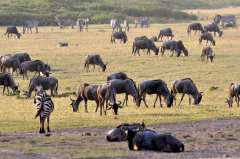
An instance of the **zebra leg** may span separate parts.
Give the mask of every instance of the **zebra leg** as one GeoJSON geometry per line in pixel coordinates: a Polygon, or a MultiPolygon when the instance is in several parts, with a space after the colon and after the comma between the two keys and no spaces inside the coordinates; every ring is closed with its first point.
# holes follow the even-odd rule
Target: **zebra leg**
{"type": "Polygon", "coordinates": [[[96,107],[95,112],[97,112],[99,107],[99,101],[96,101],[96,107]]]}
{"type": "Polygon", "coordinates": [[[40,134],[45,133],[44,124],[44,120],[41,116],[40,118],[40,128],[39,132],[40,134]]]}
{"type": "Polygon", "coordinates": [[[50,129],[50,125],[49,127],[50,123],[49,125],[50,121],[50,116],[48,116],[47,121],[47,132],[51,132],[50,129]]]}

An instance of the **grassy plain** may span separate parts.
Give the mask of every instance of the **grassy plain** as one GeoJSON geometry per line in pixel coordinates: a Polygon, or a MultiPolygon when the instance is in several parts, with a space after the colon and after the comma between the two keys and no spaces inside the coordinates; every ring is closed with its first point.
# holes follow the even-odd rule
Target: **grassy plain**
{"type": "MultiPolygon", "coordinates": [[[[84,113],[84,108],[82,104],[78,113],[73,113],[70,104],[69,97],[59,97],[53,98],[55,105],[55,110],[52,114],[51,123],[52,130],[57,131],[69,130],[77,128],[113,127],[123,122],[139,122],[143,121],[148,125],[153,125],[162,123],[192,121],[213,118],[240,117],[240,112],[236,105],[230,110],[224,102],[228,94],[228,89],[230,82],[239,82],[240,36],[238,29],[230,29],[224,30],[224,34],[222,38],[216,37],[216,45],[214,48],[216,58],[214,63],[206,63],[200,61],[201,50],[204,45],[198,45],[198,36],[193,35],[189,39],[186,33],[187,23],[179,23],[175,24],[153,24],[150,29],[136,29],[132,28],[128,34],[128,40],[127,44],[111,44],[110,39],[111,31],[108,25],[95,25],[90,27],[88,32],[78,32],[77,30],[67,29],[60,30],[54,27],[40,27],[40,34],[25,34],[21,40],[11,39],[7,39],[3,36],[0,37],[0,41],[1,55],[8,53],[13,53],[19,51],[25,51],[29,53],[33,59],[40,59],[48,62],[53,68],[53,75],[59,79],[59,94],[77,91],[78,87],[84,82],[101,84],[105,82],[107,75],[116,72],[121,71],[125,72],[138,83],[147,79],[161,79],[166,81],[170,88],[173,80],[187,77],[191,77],[201,91],[205,91],[202,103],[198,106],[189,106],[186,96],[181,109],[176,106],[170,109],[156,107],[155,109],[151,107],[147,109],[143,106],[137,109],[130,97],[130,105],[121,109],[117,118],[109,111],[106,117],[94,112],[95,106],[95,102],[88,102],[89,113],[84,113]],[[150,37],[158,34],[159,29],[170,26],[174,31],[175,39],[182,39],[189,51],[190,57],[169,57],[167,53],[164,57],[152,55],[148,57],[145,52],[141,52],[141,57],[131,55],[132,45],[133,39],[138,36],[146,35],[150,37]],[[108,64],[108,70],[104,73],[97,70],[87,73],[83,71],[84,59],[86,55],[92,53],[99,53],[108,64]],[[62,41],[66,41],[71,45],[67,48],[59,48],[57,44],[62,41]],[[217,86],[217,90],[212,88],[217,86]]],[[[15,96],[7,96],[0,94],[0,132],[6,133],[19,132],[38,131],[38,119],[34,119],[34,115],[36,111],[33,105],[33,99],[24,99],[22,95],[19,99],[15,96]]],[[[35,148],[31,146],[33,141],[36,142],[63,142],[68,139],[56,135],[50,139],[39,136],[35,138],[33,134],[32,139],[26,139],[22,142],[31,143],[21,146],[21,140],[11,148],[28,153],[41,153],[65,151],[62,147],[50,150],[40,146],[35,148]]],[[[126,151],[117,152],[113,154],[100,146],[94,154],[84,148],[79,151],[70,147],[67,151],[72,151],[73,158],[76,150],[81,156],[92,157],[127,155],[126,151]]],[[[16,81],[20,84],[20,90],[27,90],[28,86],[28,80],[24,80],[20,77],[15,77],[16,81]]],[[[152,105],[154,97],[147,97],[148,102],[152,105]]],[[[5,27],[0,27],[0,36],[5,32],[5,27]]],[[[162,46],[159,41],[156,46],[162,46]]],[[[121,95],[117,98],[124,99],[121,95]]],[[[93,140],[95,137],[88,137],[93,140]]],[[[105,145],[106,148],[112,145],[105,145]]],[[[86,143],[91,140],[86,139],[86,143]]],[[[4,144],[2,148],[8,146],[4,144]]]]}

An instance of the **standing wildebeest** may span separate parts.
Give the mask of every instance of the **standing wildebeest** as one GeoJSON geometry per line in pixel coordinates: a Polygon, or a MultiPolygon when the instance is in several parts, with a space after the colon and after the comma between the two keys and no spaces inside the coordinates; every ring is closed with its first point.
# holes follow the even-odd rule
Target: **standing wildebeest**
{"type": "Polygon", "coordinates": [[[15,72],[18,74],[18,70],[20,70],[20,61],[17,57],[11,56],[11,57],[7,59],[7,60],[3,62],[2,67],[3,72],[6,72],[6,69],[12,69],[11,75],[12,74],[15,72]]]}
{"type": "Polygon", "coordinates": [[[221,32],[217,24],[213,23],[211,24],[207,24],[209,25],[204,26],[204,31],[207,32],[213,32],[214,34],[215,37],[217,32],[218,34],[218,36],[221,37],[223,33],[222,30],[221,32]]]}
{"type": "Polygon", "coordinates": [[[58,94],[58,81],[55,77],[51,77],[37,76],[38,77],[34,77],[30,80],[29,85],[29,87],[27,92],[25,92],[27,96],[27,97],[31,97],[32,92],[35,90],[37,90],[35,89],[40,86],[44,89],[42,90],[49,90],[49,88],[51,92],[51,96],[54,96],[58,94]]]}
{"type": "Polygon", "coordinates": [[[206,47],[202,49],[201,60],[204,61],[206,56],[207,58],[207,63],[209,60],[209,58],[212,63],[213,61],[213,60],[215,56],[215,55],[212,48],[210,47],[206,47]]]}
{"type": "Polygon", "coordinates": [[[134,101],[138,107],[140,104],[140,99],[139,95],[138,90],[134,81],[133,80],[128,78],[128,79],[123,80],[121,79],[114,79],[107,82],[110,83],[113,88],[115,89],[117,95],[118,94],[124,93],[126,94],[125,99],[123,103],[124,105],[125,101],[127,106],[128,98],[129,93],[134,99],[134,101]]]}
{"type": "Polygon", "coordinates": [[[118,31],[120,32],[116,32],[112,33],[111,38],[111,43],[115,43],[115,40],[118,39],[120,40],[120,42],[126,43],[128,38],[127,37],[126,32],[124,31],[118,31]]]}
{"type": "Polygon", "coordinates": [[[10,74],[4,73],[0,73],[0,85],[3,85],[3,94],[4,94],[6,87],[7,89],[8,95],[9,93],[9,88],[8,88],[9,86],[12,90],[14,94],[17,90],[18,92],[18,87],[15,83],[13,78],[10,74]]]}
{"type": "Polygon", "coordinates": [[[160,107],[162,107],[161,100],[161,96],[163,96],[167,107],[171,107],[173,102],[173,97],[169,90],[168,89],[167,84],[163,81],[159,79],[160,80],[147,80],[142,82],[139,86],[139,94],[140,98],[143,97],[143,101],[146,107],[148,107],[147,103],[146,102],[146,94],[151,94],[149,95],[156,94],[156,99],[154,103],[154,108],[156,103],[158,98],[159,98],[160,102],[160,107]]]}
{"type": "Polygon", "coordinates": [[[35,33],[38,33],[38,29],[39,21],[35,20],[26,20],[25,22],[24,20],[23,27],[23,34],[27,33],[25,32],[29,33],[29,31],[32,35],[32,28],[35,28],[35,33]]]}
{"type": "Polygon", "coordinates": [[[194,99],[194,105],[198,105],[201,102],[202,96],[203,93],[198,91],[198,90],[195,84],[192,80],[191,78],[184,78],[186,79],[175,80],[173,83],[172,92],[174,96],[175,102],[175,106],[176,104],[176,99],[175,97],[177,93],[181,93],[183,94],[179,103],[179,105],[180,105],[185,95],[185,94],[189,95],[189,104],[191,104],[191,97],[190,97],[191,95],[194,99]]]}
{"type": "Polygon", "coordinates": [[[182,41],[180,40],[178,41],[170,40],[165,42],[164,42],[161,47],[161,52],[163,57],[165,50],[169,50],[173,53],[171,55],[172,57],[175,51],[177,55],[178,58],[182,52],[183,52],[185,56],[188,56],[188,51],[185,47],[182,41]]]}
{"type": "Polygon", "coordinates": [[[147,49],[147,54],[150,55],[150,50],[153,50],[156,56],[157,54],[158,56],[159,51],[159,47],[158,49],[152,40],[147,38],[148,37],[142,36],[144,37],[135,38],[135,41],[133,42],[132,53],[134,56],[136,53],[137,52],[140,57],[139,51],[141,50],[139,49],[147,49]]]}
{"type": "Polygon", "coordinates": [[[92,55],[87,55],[85,61],[84,68],[88,73],[89,69],[89,65],[93,65],[94,70],[95,69],[95,65],[97,65],[101,67],[103,72],[105,72],[107,64],[104,64],[102,59],[99,54],[90,54],[92,55]]]}
{"type": "Polygon", "coordinates": [[[201,44],[203,40],[206,40],[206,45],[207,45],[209,41],[214,47],[216,44],[216,43],[211,33],[207,32],[203,32],[205,33],[202,33],[199,39],[199,44],[201,44]]]}
{"type": "Polygon", "coordinates": [[[42,73],[47,76],[49,75],[49,73],[51,70],[50,66],[47,64],[46,64],[40,60],[35,60],[33,61],[26,61],[21,64],[20,73],[21,74],[23,75],[23,80],[26,75],[27,79],[28,79],[27,71],[28,73],[28,71],[33,72],[37,72],[34,74],[38,73],[40,76],[40,73],[42,73]]]}
{"type": "Polygon", "coordinates": [[[214,18],[214,22],[215,24],[219,24],[224,27],[225,26],[229,24],[231,24],[231,27],[236,27],[237,25],[237,19],[235,15],[227,15],[223,16],[219,15],[216,15],[214,18]]]}
{"type": "Polygon", "coordinates": [[[188,36],[190,36],[191,32],[194,31],[195,31],[195,35],[197,32],[198,31],[200,31],[202,34],[204,31],[203,27],[201,23],[191,23],[193,24],[189,24],[187,30],[188,36]]]}
{"type": "Polygon", "coordinates": [[[169,39],[170,38],[172,40],[174,36],[171,28],[167,28],[160,30],[158,37],[158,41],[160,37],[161,42],[163,38],[163,37],[167,37],[169,39]]]}
{"type": "Polygon", "coordinates": [[[12,37],[12,34],[15,34],[18,39],[20,39],[21,35],[18,31],[16,26],[11,26],[7,27],[7,29],[5,35],[7,35],[8,39],[10,34],[12,37]]]}
{"type": "Polygon", "coordinates": [[[85,83],[81,86],[80,87],[78,91],[78,95],[76,100],[74,100],[70,98],[71,100],[71,104],[73,111],[73,112],[77,112],[79,108],[79,104],[84,100],[85,110],[86,114],[88,111],[87,106],[87,102],[88,100],[95,101],[97,106],[96,107],[95,112],[97,112],[99,106],[99,102],[97,92],[98,85],[92,85],[85,83]]]}
{"type": "Polygon", "coordinates": [[[6,60],[12,57],[12,55],[11,54],[7,54],[0,57],[0,69],[2,73],[3,71],[3,62],[4,64],[6,60]]]}
{"type": "Polygon", "coordinates": [[[232,107],[233,103],[233,99],[234,97],[237,104],[238,108],[239,107],[240,97],[240,85],[238,84],[231,83],[229,89],[229,98],[226,98],[226,102],[230,108],[231,107],[232,107]]]}

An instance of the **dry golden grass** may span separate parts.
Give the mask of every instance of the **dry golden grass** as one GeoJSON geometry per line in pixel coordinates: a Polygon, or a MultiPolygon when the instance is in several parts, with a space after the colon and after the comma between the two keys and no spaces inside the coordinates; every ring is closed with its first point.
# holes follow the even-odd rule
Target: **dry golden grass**
{"type": "MultiPolygon", "coordinates": [[[[239,30],[233,29],[225,30],[222,38],[216,37],[216,45],[214,48],[216,55],[215,63],[205,63],[200,61],[200,56],[203,45],[198,45],[198,36],[193,36],[189,39],[186,33],[186,28],[188,24],[184,23],[177,24],[162,24],[152,25],[150,29],[131,29],[128,35],[128,40],[127,44],[111,44],[110,41],[111,30],[107,26],[101,25],[90,26],[89,31],[80,33],[77,30],[67,29],[60,30],[54,27],[40,27],[40,34],[25,34],[21,40],[7,39],[3,36],[0,39],[1,54],[12,53],[19,51],[25,51],[29,53],[33,59],[40,59],[49,63],[53,69],[53,75],[59,79],[59,93],[70,92],[76,91],[80,85],[84,82],[101,84],[105,82],[106,76],[114,72],[123,71],[125,72],[138,83],[146,79],[164,79],[170,88],[173,80],[181,78],[190,77],[194,80],[199,89],[204,92],[203,102],[198,106],[189,106],[188,101],[186,96],[183,105],[183,110],[176,107],[170,109],[157,107],[148,109],[143,106],[141,108],[137,108],[130,98],[130,104],[119,112],[117,119],[109,111],[107,116],[102,116],[94,112],[95,106],[95,102],[89,102],[88,107],[91,113],[84,113],[84,108],[82,104],[78,113],[73,113],[70,104],[69,97],[59,98],[53,98],[56,110],[52,114],[52,118],[51,122],[53,130],[66,128],[87,127],[105,127],[114,126],[122,122],[140,122],[144,120],[147,124],[156,124],[166,122],[176,122],[194,120],[199,120],[209,118],[217,118],[239,116],[239,109],[235,106],[230,110],[224,102],[228,94],[227,88],[230,82],[237,82],[239,79],[239,61],[240,57],[239,50],[240,49],[239,42],[240,39],[239,30]],[[160,28],[171,27],[174,31],[175,35],[175,39],[181,39],[188,48],[190,55],[189,57],[170,57],[166,55],[162,57],[153,55],[147,56],[145,52],[141,52],[141,57],[131,55],[132,46],[132,42],[135,37],[145,35],[150,37],[158,34],[160,28]],[[105,74],[97,70],[96,71],[87,73],[83,71],[83,65],[85,56],[90,53],[100,53],[104,61],[108,62],[108,68],[105,74]],[[62,41],[66,41],[71,45],[67,48],[60,48],[56,45],[62,41]],[[219,88],[216,90],[211,90],[212,85],[219,88]]],[[[0,125],[1,131],[9,132],[14,131],[21,131],[38,130],[38,120],[33,118],[36,110],[33,104],[33,99],[24,99],[13,96],[4,96],[0,94],[0,125]]],[[[14,77],[20,85],[20,90],[27,90],[28,82],[20,77],[14,77]]],[[[153,97],[147,97],[149,103],[153,104],[153,97]]],[[[4,32],[5,26],[0,29],[1,36],[4,32]]],[[[123,99],[123,95],[118,97],[123,99]]],[[[156,44],[160,46],[161,42],[156,44]]]]}

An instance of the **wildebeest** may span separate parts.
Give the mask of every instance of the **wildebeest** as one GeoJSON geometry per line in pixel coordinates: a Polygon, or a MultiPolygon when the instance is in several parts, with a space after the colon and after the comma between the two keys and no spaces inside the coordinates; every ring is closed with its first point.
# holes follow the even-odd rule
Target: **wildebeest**
{"type": "Polygon", "coordinates": [[[171,107],[173,102],[173,97],[168,88],[166,83],[162,80],[158,79],[159,80],[147,80],[140,83],[139,88],[139,94],[140,98],[143,97],[143,101],[146,107],[148,107],[147,103],[146,102],[146,94],[151,94],[149,95],[156,94],[156,99],[154,103],[154,108],[156,103],[158,98],[159,98],[160,102],[160,107],[162,107],[161,100],[161,96],[163,96],[167,107],[171,107]]]}
{"type": "Polygon", "coordinates": [[[12,69],[11,75],[12,74],[15,72],[18,74],[18,72],[20,69],[20,61],[17,57],[11,56],[11,57],[7,59],[7,60],[3,62],[2,67],[2,71],[5,72],[6,72],[7,69],[12,69]]]}
{"type": "Polygon", "coordinates": [[[3,85],[3,94],[4,94],[6,88],[9,95],[9,86],[12,90],[14,94],[15,93],[18,91],[18,87],[15,83],[14,79],[13,78],[10,74],[6,73],[0,73],[0,85],[3,85]]]}
{"type": "Polygon", "coordinates": [[[223,26],[223,27],[227,24],[231,24],[231,26],[236,27],[237,25],[237,19],[235,15],[225,15],[223,16],[218,14],[218,15],[215,16],[213,21],[214,21],[215,24],[219,24],[223,26]]]}
{"type": "Polygon", "coordinates": [[[108,81],[108,83],[101,85],[97,88],[97,93],[99,102],[100,110],[100,115],[102,115],[102,111],[104,111],[105,116],[107,112],[108,109],[109,111],[111,108],[116,116],[118,113],[118,109],[121,108],[122,108],[121,103],[121,102],[116,103],[116,91],[114,87],[113,88],[112,83],[109,83],[108,81]],[[104,106],[105,104],[106,108],[104,106]]]}
{"type": "Polygon", "coordinates": [[[78,91],[77,99],[75,100],[74,100],[70,98],[71,100],[71,105],[73,109],[73,112],[77,112],[79,107],[79,103],[80,105],[81,101],[84,101],[85,108],[85,112],[88,112],[87,105],[88,100],[95,101],[97,106],[96,107],[95,112],[97,112],[99,106],[99,102],[97,93],[97,89],[99,85],[91,85],[87,83],[83,83],[85,84],[81,85],[78,91]]]}
{"type": "Polygon", "coordinates": [[[204,61],[205,59],[205,57],[207,57],[207,61],[209,61],[209,58],[212,63],[214,58],[215,56],[215,55],[212,48],[210,47],[206,47],[202,49],[201,60],[204,61]]]}
{"type": "Polygon", "coordinates": [[[114,79],[107,82],[110,83],[113,88],[115,89],[117,95],[118,94],[124,93],[126,94],[125,99],[123,103],[124,105],[125,101],[127,106],[128,99],[128,95],[131,95],[134,99],[134,101],[138,107],[140,104],[140,99],[138,91],[135,83],[132,79],[129,78],[124,80],[120,79],[114,79]]]}
{"type": "Polygon", "coordinates": [[[23,76],[23,80],[25,76],[26,77],[28,78],[27,72],[29,71],[31,72],[35,72],[39,74],[39,76],[41,72],[43,74],[47,76],[48,76],[51,70],[50,66],[49,65],[44,63],[43,61],[39,60],[36,60],[32,61],[26,61],[21,64],[20,70],[20,74],[24,75],[23,76]]]}
{"type": "Polygon", "coordinates": [[[194,105],[198,105],[201,101],[202,100],[203,92],[199,92],[195,84],[191,78],[184,78],[186,79],[175,80],[173,83],[172,90],[172,94],[174,95],[175,103],[176,106],[176,94],[178,93],[182,93],[182,96],[180,101],[179,104],[180,105],[185,95],[185,94],[189,95],[189,104],[191,104],[191,96],[193,97],[194,101],[194,105]]]}
{"type": "Polygon", "coordinates": [[[198,30],[199,31],[202,33],[204,32],[204,29],[201,23],[191,23],[193,24],[189,24],[187,30],[188,36],[190,36],[191,32],[194,31],[195,31],[195,35],[196,34],[198,30]]]}
{"type": "Polygon", "coordinates": [[[31,58],[29,54],[25,52],[21,53],[20,51],[19,53],[15,53],[13,56],[13,58],[17,58],[20,62],[21,63],[25,62],[26,61],[31,61],[31,58]]]}
{"type": "Polygon", "coordinates": [[[118,31],[120,32],[116,32],[112,33],[111,38],[111,43],[115,43],[116,38],[117,39],[121,41],[120,42],[126,43],[128,38],[127,37],[126,32],[124,31],[118,31]]]}
{"type": "Polygon", "coordinates": [[[234,97],[237,104],[238,108],[239,107],[240,97],[240,85],[236,83],[237,84],[231,83],[229,89],[229,98],[226,98],[226,102],[230,108],[231,106],[232,108],[233,102],[234,97]]]}
{"type": "Polygon", "coordinates": [[[134,56],[137,52],[140,57],[139,51],[141,50],[139,49],[147,49],[147,54],[150,55],[150,50],[154,50],[152,51],[156,54],[154,55],[158,55],[159,51],[159,47],[158,49],[152,40],[147,38],[148,37],[142,36],[144,37],[135,38],[135,41],[133,42],[132,53],[134,56]]]}
{"type": "Polygon", "coordinates": [[[24,20],[23,27],[23,34],[27,33],[25,32],[29,33],[29,31],[32,35],[32,28],[35,28],[35,33],[38,33],[38,29],[39,21],[35,20],[26,20],[25,22],[24,20]]]}
{"type": "Polygon", "coordinates": [[[89,69],[89,65],[93,65],[94,70],[95,69],[95,65],[97,65],[101,67],[103,72],[105,72],[106,68],[107,68],[107,64],[104,63],[100,55],[98,54],[90,54],[92,55],[87,55],[85,61],[84,68],[88,73],[89,69]]]}
{"type": "Polygon", "coordinates": [[[222,30],[221,32],[217,24],[213,23],[212,23],[210,24],[209,24],[205,26],[204,27],[204,31],[207,32],[213,32],[214,34],[215,37],[217,32],[218,34],[218,36],[221,37],[223,33],[222,30]]]}
{"type": "Polygon", "coordinates": [[[172,57],[175,52],[176,54],[176,56],[179,57],[182,52],[183,52],[185,56],[188,56],[188,51],[185,47],[182,41],[180,40],[178,41],[170,40],[165,42],[164,42],[161,47],[161,51],[162,55],[163,56],[165,52],[165,50],[169,50],[173,53],[171,55],[172,57]]]}
{"type": "Polygon", "coordinates": [[[166,29],[161,29],[158,36],[158,41],[160,39],[162,42],[163,37],[171,38],[169,39],[172,40],[174,36],[171,28],[164,28],[166,29]]]}
{"type": "Polygon", "coordinates": [[[152,130],[134,131],[136,130],[128,130],[128,132],[127,137],[129,150],[133,150],[137,151],[144,150],[151,150],[163,152],[183,152],[184,150],[184,144],[179,140],[173,136],[169,134],[160,134],[152,130]]]}
{"type": "Polygon", "coordinates": [[[127,139],[127,132],[128,130],[141,131],[145,130],[145,124],[143,123],[135,123],[131,124],[125,123],[121,123],[123,124],[118,125],[116,128],[112,129],[111,130],[107,132],[106,137],[107,141],[112,142],[117,142],[126,141],[127,139]]]}
{"type": "Polygon", "coordinates": [[[109,81],[115,79],[119,79],[124,80],[128,78],[127,74],[123,72],[116,72],[118,73],[114,73],[108,76],[107,77],[107,81],[109,81]]]}
{"type": "Polygon", "coordinates": [[[216,44],[216,43],[211,33],[207,32],[203,32],[205,33],[202,33],[199,39],[199,44],[201,44],[203,40],[206,40],[206,45],[207,45],[209,41],[214,47],[216,44]]]}
{"type": "Polygon", "coordinates": [[[51,96],[55,96],[58,95],[58,82],[57,78],[53,77],[35,76],[37,77],[34,77],[30,80],[28,90],[29,91],[25,92],[27,96],[27,97],[31,97],[32,92],[37,90],[35,89],[40,86],[44,89],[42,90],[50,90],[51,92],[51,96]]]}
{"type": "Polygon", "coordinates": [[[1,72],[3,72],[3,62],[4,64],[6,60],[12,57],[12,55],[11,54],[7,54],[0,57],[0,64],[1,70],[0,68],[1,72]]]}
{"type": "Polygon", "coordinates": [[[9,35],[13,36],[11,35],[14,34],[19,40],[21,36],[21,35],[18,31],[16,26],[8,26],[6,30],[5,36],[6,35],[9,39],[9,35]]]}

